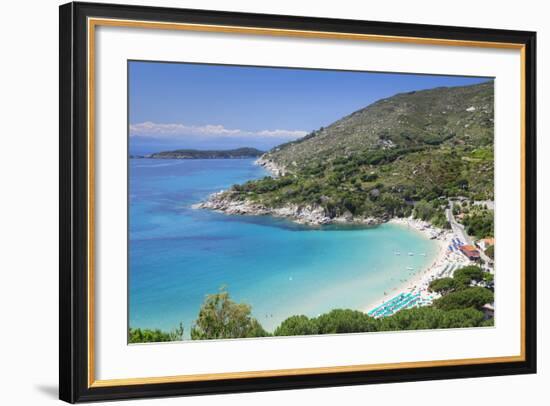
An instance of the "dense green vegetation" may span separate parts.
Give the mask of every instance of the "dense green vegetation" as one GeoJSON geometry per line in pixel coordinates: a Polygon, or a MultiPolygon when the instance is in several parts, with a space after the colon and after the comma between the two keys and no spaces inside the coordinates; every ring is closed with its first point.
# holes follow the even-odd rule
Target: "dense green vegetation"
{"type": "Polygon", "coordinates": [[[433,307],[423,307],[403,310],[390,317],[375,319],[362,312],[346,309],[337,309],[316,318],[309,318],[305,316],[294,316],[284,321],[274,332],[274,336],[282,336],[366,332],[449,328],[472,327],[481,326],[484,320],[484,313],[474,308],[468,307],[447,311],[433,307]]]}
{"type": "MultiPolygon", "coordinates": [[[[402,310],[391,316],[376,319],[363,312],[347,309],[336,309],[313,318],[302,315],[291,316],[281,323],[272,334],[264,330],[260,323],[251,316],[251,307],[247,304],[234,302],[224,288],[217,293],[207,296],[200,309],[198,317],[191,330],[191,340],[214,339],[327,334],[406,330],[491,326],[493,322],[485,319],[482,309],[483,305],[494,302],[494,292],[486,287],[473,285],[484,285],[489,286],[493,279],[491,274],[484,272],[477,266],[469,266],[457,270],[452,278],[437,279],[431,283],[429,289],[442,295],[430,306],[402,310]]],[[[130,330],[130,343],[141,342],[180,340],[184,329],[180,326],[179,335],[158,331],[135,329],[130,330]]]]}
{"type": "Polygon", "coordinates": [[[377,321],[373,318],[362,312],[348,309],[335,309],[316,318],[309,318],[303,315],[293,316],[285,320],[281,324],[274,332],[274,336],[308,335],[315,334],[325,334],[348,333],[378,331],[377,321]]]}
{"type": "Polygon", "coordinates": [[[149,329],[130,328],[128,338],[129,343],[136,343],[159,342],[179,341],[183,340],[183,335],[184,329],[182,324],[178,325],[180,326],[169,332],[165,332],[158,329],[153,330],[149,329]]]}
{"type": "Polygon", "coordinates": [[[472,212],[464,217],[462,221],[465,227],[468,234],[474,236],[479,239],[489,236],[494,236],[494,215],[493,211],[485,209],[479,209],[472,212]]]}
{"type": "Polygon", "coordinates": [[[258,157],[262,155],[264,152],[254,148],[240,148],[229,150],[204,150],[182,149],[171,151],[165,151],[151,154],[147,156],[147,158],[158,159],[228,159],[249,158],[258,157]]]}
{"type": "Polygon", "coordinates": [[[494,236],[494,211],[490,209],[484,204],[471,204],[473,203],[466,200],[461,202],[456,202],[453,206],[453,215],[461,215],[460,221],[464,226],[467,233],[472,236],[478,239],[486,237],[490,237],[494,236]]]}
{"type": "Polygon", "coordinates": [[[438,279],[431,282],[429,286],[430,291],[444,295],[448,293],[452,292],[458,289],[459,285],[455,279],[450,277],[446,277],[438,279]]]}
{"type": "Polygon", "coordinates": [[[439,293],[443,295],[463,290],[468,289],[474,285],[487,285],[493,282],[494,276],[488,272],[484,272],[480,267],[473,265],[475,266],[465,266],[455,271],[453,277],[448,277],[437,279],[431,282],[428,289],[433,292],[439,293]]]}
{"type": "Polygon", "coordinates": [[[403,310],[390,317],[380,319],[381,331],[413,330],[424,329],[459,328],[472,327],[481,327],[484,320],[484,314],[478,309],[467,307],[448,311],[431,306],[432,307],[422,307],[403,310]]]}
{"type": "Polygon", "coordinates": [[[453,279],[457,285],[457,290],[464,289],[468,287],[473,283],[477,283],[483,280],[486,273],[481,270],[478,266],[467,266],[459,269],[454,272],[453,279]]]}
{"type": "Polygon", "coordinates": [[[414,217],[426,221],[428,221],[437,227],[442,228],[450,228],[450,225],[447,219],[445,212],[447,205],[442,203],[441,199],[436,199],[431,202],[427,202],[426,200],[421,200],[415,204],[413,213],[414,217]]]}
{"type": "Polygon", "coordinates": [[[208,295],[199,312],[198,318],[191,330],[191,336],[192,340],[209,339],[237,338],[258,337],[265,336],[268,334],[256,319],[251,316],[251,309],[250,305],[242,303],[237,303],[231,300],[227,291],[223,288],[219,293],[208,295]]]}
{"type": "Polygon", "coordinates": [[[434,301],[433,306],[438,309],[445,310],[453,310],[469,308],[481,309],[482,306],[487,303],[492,303],[494,300],[494,294],[488,289],[481,287],[472,287],[449,293],[434,301]]]}
{"type": "Polygon", "coordinates": [[[304,315],[300,315],[296,316],[292,316],[283,321],[280,326],[275,329],[274,334],[276,336],[309,335],[319,334],[319,329],[316,323],[311,319],[304,315]]]}
{"type": "MultiPolygon", "coordinates": [[[[414,210],[416,215],[441,227],[447,226],[444,210],[450,197],[462,197],[472,200],[493,200],[493,83],[489,82],[479,85],[451,88],[442,88],[399,95],[377,102],[299,140],[278,146],[264,155],[263,159],[284,168],[284,175],[276,178],[269,177],[235,186],[225,195],[238,200],[248,200],[269,207],[279,207],[292,204],[322,208],[328,217],[350,216],[386,218],[394,216],[409,216],[414,210]]],[[[471,223],[472,231],[487,231],[486,217],[483,221],[473,217],[471,223]]]]}

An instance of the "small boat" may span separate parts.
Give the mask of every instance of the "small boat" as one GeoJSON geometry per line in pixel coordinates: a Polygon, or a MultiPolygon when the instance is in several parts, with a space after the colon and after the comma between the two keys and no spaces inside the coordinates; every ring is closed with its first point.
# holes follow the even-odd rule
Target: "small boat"
{"type": "Polygon", "coordinates": [[[410,256],[414,256],[414,253],[413,252],[409,252],[408,255],[410,256]]]}
{"type": "Polygon", "coordinates": [[[394,254],[396,255],[400,255],[400,252],[399,251],[395,251],[394,254]]]}
{"type": "Polygon", "coordinates": [[[421,253],[418,255],[425,256],[426,256],[426,253],[421,253]]]}
{"type": "Polygon", "coordinates": [[[414,270],[414,268],[412,267],[408,267],[405,269],[410,270],[414,270]]]}

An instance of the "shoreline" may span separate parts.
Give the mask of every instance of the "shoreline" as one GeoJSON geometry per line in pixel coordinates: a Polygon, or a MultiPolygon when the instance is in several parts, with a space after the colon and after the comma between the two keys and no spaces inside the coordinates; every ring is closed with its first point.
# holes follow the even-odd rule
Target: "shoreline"
{"type": "Polygon", "coordinates": [[[405,282],[402,283],[388,292],[381,294],[379,299],[371,302],[366,306],[362,308],[363,312],[368,313],[399,295],[408,293],[419,294],[421,300],[425,301],[425,304],[430,304],[432,300],[438,297],[438,295],[428,291],[429,284],[432,280],[447,276],[452,276],[455,269],[472,264],[467,258],[460,254],[449,251],[448,246],[451,245],[451,240],[456,237],[451,230],[443,230],[436,227],[427,222],[410,217],[408,218],[394,218],[388,221],[389,224],[395,224],[412,229],[422,234],[425,238],[435,239],[439,245],[439,250],[434,259],[428,267],[420,270],[405,282]],[[437,235],[435,238],[431,237],[437,235]]]}
{"type": "MultiPolygon", "coordinates": [[[[246,199],[241,199],[237,200],[231,197],[231,190],[226,189],[209,195],[206,200],[192,205],[192,209],[206,209],[230,215],[245,215],[264,216],[269,215],[275,217],[288,219],[298,224],[311,226],[334,225],[354,225],[375,226],[387,222],[388,218],[364,217],[355,217],[349,212],[337,217],[330,217],[326,215],[323,207],[316,205],[311,205],[289,204],[279,207],[268,207],[256,202],[246,199]]],[[[280,166],[262,156],[253,163],[264,168],[275,178],[286,175],[285,168],[280,166]]]]}
{"type": "Polygon", "coordinates": [[[192,205],[192,209],[206,209],[229,215],[235,215],[270,216],[287,219],[295,223],[315,227],[326,225],[355,225],[374,226],[379,225],[388,221],[387,219],[372,217],[355,217],[350,213],[337,217],[328,217],[321,206],[292,204],[274,208],[264,206],[260,203],[253,202],[249,200],[236,200],[230,197],[232,191],[222,191],[211,194],[206,201],[200,202],[192,205]]]}
{"type": "MultiPolygon", "coordinates": [[[[209,195],[206,200],[192,205],[192,209],[206,209],[230,215],[245,215],[264,216],[269,215],[274,217],[285,218],[298,224],[311,226],[334,225],[352,225],[375,226],[387,222],[390,218],[364,217],[357,217],[348,212],[338,217],[330,217],[326,215],[324,208],[318,205],[311,204],[307,205],[295,204],[287,204],[280,207],[268,207],[260,203],[252,201],[248,199],[233,199],[231,189],[226,189],[209,195]]],[[[253,162],[254,164],[263,167],[275,178],[286,175],[285,168],[280,166],[262,156],[253,162]]]]}
{"type": "MultiPolygon", "coordinates": [[[[322,207],[318,206],[292,204],[276,208],[270,208],[248,200],[235,200],[231,197],[231,191],[225,190],[210,195],[207,200],[193,205],[194,209],[207,209],[230,215],[240,215],[271,216],[281,218],[285,218],[298,224],[316,227],[327,225],[353,225],[370,227],[385,224],[394,224],[411,229],[421,234],[425,238],[436,240],[439,246],[438,252],[429,266],[421,269],[405,281],[388,291],[380,294],[378,299],[359,309],[367,314],[380,306],[402,294],[409,294],[418,295],[420,302],[412,306],[416,307],[431,304],[439,295],[428,291],[428,286],[432,280],[453,275],[455,270],[472,263],[461,254],[448,250],[453,238],[460,237],[455,235],[452,230],[445,230],[435,227],[431,223],[410,217],[406,218],[393,218],[355,217],[351,214],[333,218],[326,216],[322,207]]],[[[266,169],[273,177],[284,176],[286,172],[272,161],[262,156],[253,163],[266,169]]]]}

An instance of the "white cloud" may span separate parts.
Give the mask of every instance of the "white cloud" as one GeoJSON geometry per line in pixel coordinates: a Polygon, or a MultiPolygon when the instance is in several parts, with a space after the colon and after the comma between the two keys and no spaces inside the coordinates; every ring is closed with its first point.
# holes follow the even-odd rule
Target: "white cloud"
{"type": "Polygon", "coordinates": [[[279,129],[271,130],[249,131],[238,129],[230,129],[226,128],[222,125],[205,125],[201,126],[187,125],[180,123],[156,123],[148,121],[130,125],[130,136],[134,137],[151,138],[177,139],[189,136],[211,136],[215,137],[226,136],[244,137],[248,136],[285,138],[296,139],[306,135],[308,131],[279,129]]]}
{"type": "Polygon", "coordinates": [[[307,131],[297,130],[287,130],[277,129],[275,130],[264,130],[256,132],[255,134],[261,136],[272,137],[270,136],[277,137],[293,137],[297,138],[305,136],[308,132],[307,131]]]}

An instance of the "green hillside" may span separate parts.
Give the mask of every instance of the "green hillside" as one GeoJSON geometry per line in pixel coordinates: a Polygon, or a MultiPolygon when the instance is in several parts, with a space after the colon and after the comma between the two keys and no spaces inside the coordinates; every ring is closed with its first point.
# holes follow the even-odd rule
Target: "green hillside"
{"type": "Polygon", "coordinates": [[[297,205],[322,209],[328,218],[345,217],[374,217],[382,219],[410,214],[413,206],[419,202],[430,207],[435,221],[442,220],[442,208],[449,197],[462,196],[475,200],[493,200],[493,175],[494,97],[493,80],[479,85],[448,88],[439,88],[396,95],[376,102],[298,140],[281,145],[263,155],[259,163],[276,170],[282,176],[270,177],[236,186],[215,199],[247,202],[268,209],[297,205]]]}
{"type": "Polygon", "coordinates": [[[380,100],[337,121],[329,126],[313,132],[302,139],[282,145],[269,152],[266,157],[274,161],[292,171],[295,166],[301,167],[312,160],[319,161],[355,155],[362,152],[404,148],[419,146],[437,146],[441,145],[456,146],[464,145],[480,147],[493,145],[493,122],[494,110],[493,81],[478,85],[449,88],[439,88],[422,91],[399,94],[392,97],[380,100]]]}

